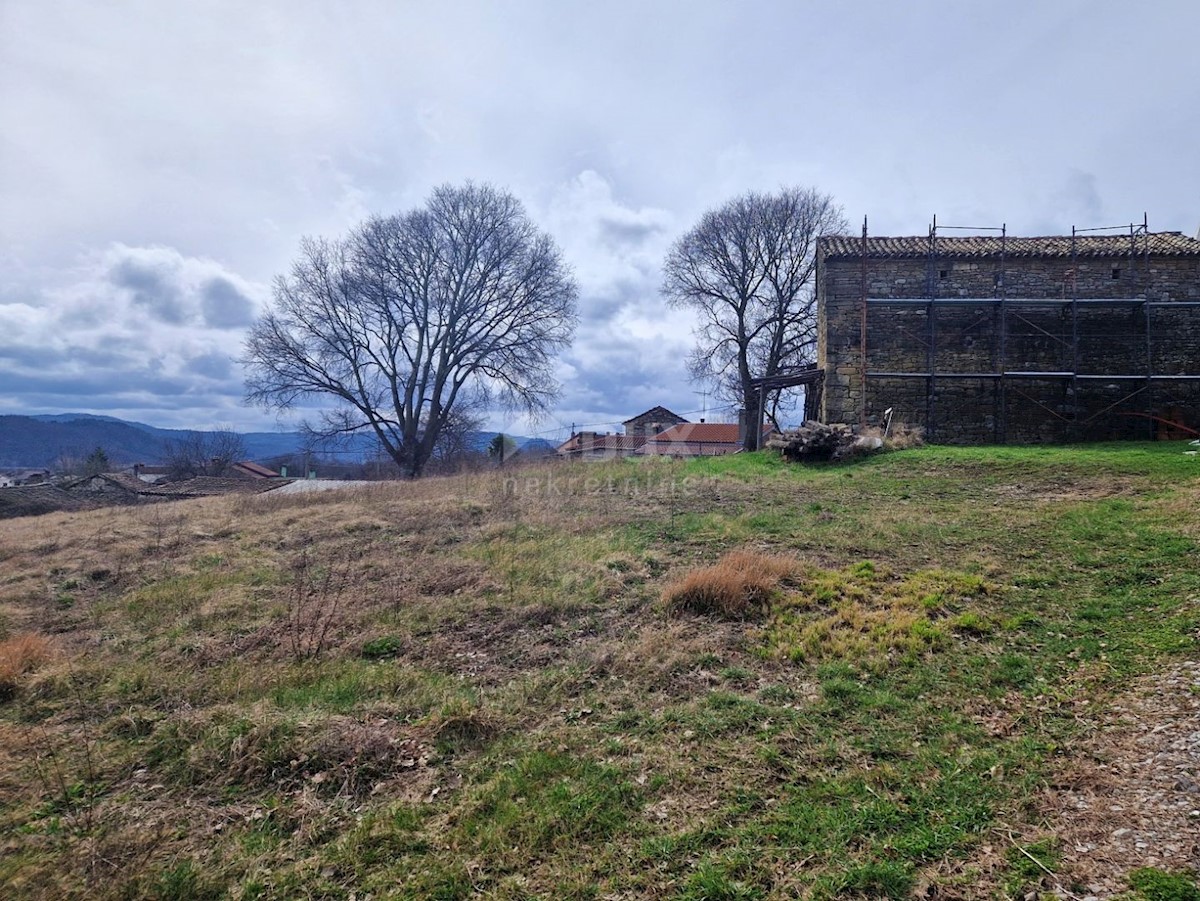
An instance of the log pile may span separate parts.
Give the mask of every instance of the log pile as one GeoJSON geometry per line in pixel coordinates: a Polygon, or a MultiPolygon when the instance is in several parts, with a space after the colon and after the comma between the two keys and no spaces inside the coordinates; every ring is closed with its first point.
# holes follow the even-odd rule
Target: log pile
{"type": "Polygon", "coordinates": [[[797,429],[775,434],[768,442],[768,447],[779,450],[786,459],[793,462],[807,462],[836,459],[853,453],[857,438],[849,425],[839,423],[827,424],[814,421],[806,421],[797,429]]]}

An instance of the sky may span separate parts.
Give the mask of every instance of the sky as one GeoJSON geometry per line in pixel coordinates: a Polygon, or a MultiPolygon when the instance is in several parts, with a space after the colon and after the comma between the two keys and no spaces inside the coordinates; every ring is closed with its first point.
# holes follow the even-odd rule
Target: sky
{"type": "Polygon", "coordinates": [[[560,400],[536,423],[495,410],[487,427],[565,440],[572,425],[605,431],[657,403],[693,418],[725,416],[686,375],[693,314],[667,309],[659,292],[664,254],[703,214],[746,191],[810,186],[834,196],[856,232],[868,216],[871,234],[925,234],[935,213],[940,224],[1007,226],[1010,234],[1051,234],[1149,219],[1151,230],[1197,234],[1200,222],[1200,2],[1083,0],[966,2],[567,0],[320,2],[270,0],[184,3],[0,0],[0,413],[91,412],[179,428],[288,429],[302,418],[245,406],[240,353],[248,325],[270,308],[272,279],[288,269],[304,236],[339,237],[368,216],[415,209],[441,183],[490,182],[520,197],[533,221],[556,239],[580,286],[580,324],[572,347],[559,358],[560,400]]]}

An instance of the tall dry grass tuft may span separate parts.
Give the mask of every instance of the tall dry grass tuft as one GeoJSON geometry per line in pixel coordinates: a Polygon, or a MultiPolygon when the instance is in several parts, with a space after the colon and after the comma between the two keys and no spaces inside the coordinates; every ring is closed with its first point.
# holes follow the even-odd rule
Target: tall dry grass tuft
{"type": "Polygon", "coordinates": [[[726,555],[715,565],[694,571],[664,587],[662,599],[668,611],[677,614],[687,612],[738,620],[748,619],[762,612],[780,583],[795,574],[798,564],[785,558],[746,551],[735,551],[726,555]]]}
{"type": "Polygon", "coordinates": [[[911,426],[903,422],[893,422],[890,429],[884,445],[887,450],[900,450],[914,448],[924,444],[924,429],[919,426],[911,426]]]}
{"type": "Polygon", "coordinates": [[[15,695],[21,677],[33,672],[50,659],[53,653],[51,644],[46,638],[35,633],[21,633],[0,641],[0,701],[7,700],[15,695]]]}

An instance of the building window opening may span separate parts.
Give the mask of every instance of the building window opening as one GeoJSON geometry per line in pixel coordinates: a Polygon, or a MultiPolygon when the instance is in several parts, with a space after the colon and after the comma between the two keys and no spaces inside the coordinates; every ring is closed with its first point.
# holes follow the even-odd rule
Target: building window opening
{"type": "Polygon", "coordinates": [[[1121,276],[1121,268],[1117,267],[1113,267],[1111,276],[1112,280],[1119,280],[1121,276]]]}
{"type": "Polygon", "coordinates": [[[947,278],[949,273],[947,269],[940,269],[939,272],[939,279],[943,279],[947,278]]]}

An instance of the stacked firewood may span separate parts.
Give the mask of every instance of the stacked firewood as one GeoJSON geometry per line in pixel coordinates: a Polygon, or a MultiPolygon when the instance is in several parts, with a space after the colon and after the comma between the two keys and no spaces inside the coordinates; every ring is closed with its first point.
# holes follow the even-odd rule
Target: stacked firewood
{"type": "MultiPolygon", "coordinates": [[[[863,439],[858,437],[849,425],[838,423],[826,424],[814,421],[807,421],[799,428],[775,434],[768,442],[768,447],[779,450],[786,459],[795,462],[807,462],[842,458],[868,450],[863,439]]],[[[879,439],[867,439],[874,450],[883,444],[879,439]]]]}

